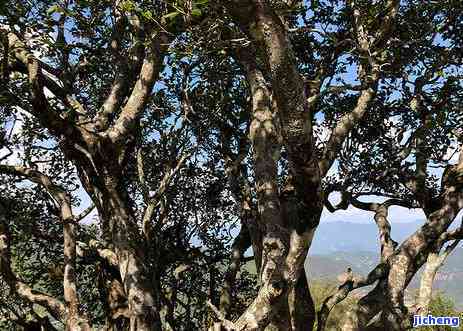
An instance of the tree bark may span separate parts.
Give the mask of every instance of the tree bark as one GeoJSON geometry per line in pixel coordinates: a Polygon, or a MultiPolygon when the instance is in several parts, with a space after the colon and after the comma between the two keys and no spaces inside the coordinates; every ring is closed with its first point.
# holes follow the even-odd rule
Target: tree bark
{"type": "Polygon", "coordinates": [[[295,300],[301,297],[300,293],[304,288],[303,283],[297,290],[297,283],[303,272],[305,259],[321,215],[320,174],[313,144],[312,127],[302,79],[298,71],[291,44],[280,19],[265,1],[226,1],[227,8],[235,18],[243,30],[255,41],[254,45],[260,52],[239,51],[238,57],[245,70],[252,96],[252,108],[253,118],[250,130],[250,137],[253,147],[258,202],[259,222],[261,228],[262,258],[260,271],[261,285],[257,298],[236,323],[238,330],[256,330],[268,327],[281,330],[306,330],[307,326],[291,325],[298,320],[295,300]],[[288,154],[289,174],[284,189],[280,192],[277,179],[281,145],[284,145],[288,154]],[[269,73],[271,90],[255,60],[256,53],[262,54],[266,69],[269,73]]]}
{"type": "MultiPolygon", "coordinates": [[[[107,245],[111,245],[117,257],[122,283],[127,296],[132,330],[161,330],[158,309],[158,300],[153,289],[160,288],[153,285],[150,278],[151,271],[144,262],[144,251],[146,246],[143,237],[139,232],[137,223],[124,183],[124,169],[127,163],[126,159],[133,144],[133,137],[136,132],[140,118],[151,95],[153,86],[163,68],[164,58],[172,36],[162,31],[144,31],[146,39],[138,42],[136,48],[143,48],[141,61],[129,69],[137,72],[131,91],[125,90],[119,84],[121,79],[119,75],[102,109],[94,119],[78,125],[71,120],[64,119],[51,108],[43,88],[47,87],[66,107],[73,108],[70,102],[81,105],[42,71],[43,64],[27,49],[26,44],[15,33],[7,32],[8,45],[11,55],[25,66],[25,70],[28,75],[31,91],[31,112],[38,120],[60,143],[60,148],[68,159],[76,166],[83,185],[96,206],[101,217],[103,237],[107,245]],[[123,107],[121,102],[127,97],[123,107]]],[[[75,255],[75,250],[68,246],[67,272],[68,280],[72,280],[74,271],[71,265],[75,255]]],[[[66,301],[75,309],[76,303],[73,298],[75,291],[71,282],[67,282],[66,301]]],[[[119,29],[121,17],[116,17],[117,22],[115,29],[119,29]]],[[[68,239],[72,229],[66,228],[68,239]]],[[[117,40],[117,30],[114,36],[117,40]]]]}
{"type": "Polygon", "coordinates": [[[161,325],[159,311],[159,306],[153,290],[153,286],[149,277],[150,273],[146,264],[145,264],[143,251],[145,244],[142,236],[139,232],[134,218],[129,214],[130,210],[120,198],[118,193],[113,191],[109,201],[110,215],[110,226],[112,234],[112,241],[116,255],[117,255],[122,283],[127,297],[130,314],[130,331],[161,330],[161,325]]]}
{"type": "Polygon", "coordinates": [[[63,279],[64,299],[66,303],[67,312],[66,319],[66,331],[90,331],[91,329],[87,319],[82,316],[79,311],[79,301],[77,291],[75,270],[76,262],[76,226],[73,221],[64,221],[64,274],[63,279]]]}
{"type": "Polygon", "coordinates": [[[381,312],[384,307],[386,302],[383,296],[383,292],[386,285],[385,280],[379,282],[377,286],[365,296],[359,300],[357,304],[350,310],[346,313],[341,329],[344,331],[353,331],[366,330],[369,323],[377,314],[381,312]]]}
{"type": "Polygon", "coordinates": [[[66,314],[66,306],[59,300],[46,294],[34,290],[18,278],[18,277],[11,268],[11,241],[8,224],[7,223],[7,215],[3,199],[0,202],[0,269],[1,275],[12,291],[13,291],[20,297],[32,303],[37,304],[43,307],[56,319],[64,322],[66,314]]]}
{"type": "Polygon", "coordinates": [[[318,164],[311,157],[311,149],[307,150],[306,135],[307,129],[301,131],[295,126],[300,126],[303,121],[295,116],[290,120],[291,128],[284,136],[280,130],[281,108],[272,95],[251,51],[247,50],[239,50],[238,57],[246,73],[252,96],[252,120],[250,128],[250,139],[253,147],[254,167],[258,200],[259,225],[261,236],[262,257],[259,271],[261,286],[257,297],[249,308],[241,316],[235,324],[238,330],[256,330],[266,328],[270,330],[305,330],[307,326],[304,321],[313,322],[313,303],[307,299],[309,294],[305,276],[302,276],[304,263],[321,211],[319,192],[318,164]],[[288,143],[291,149],[292,171],[284,192],[280,193],[277,180],[278,164],[282,142],[288,137],[295,142],[297,133],[305,137],[294,146],[288,143]],[[309,315],[305,318],[301,316],[304,312],[309,315]]]}
{"type": "Polygon", "coordinates": [[[315,309],[315,305],[312,298],[308,284],[305,269],[299,278],[295,288],[289,297],[289,305],[291,320],[291,325],[297,330],[312,330],[314,325],[316,316],[315,309]]]}
{"type": "MultiPolygon", "coordinates": [[[[374,317],[368,312],[375,312],[380,302],[383,306],[381,316],[382,324],[389,330],[402,330],[408,326],[408,312],[404,304],[404,292],[409,283],[420,267],[424,264],[429,253],[433,251],[436,242],[445,232],[463,207],[463,193],[461,189],[460,178],[455,182],[447,183],[442,199],[441,208],[430,214],[426,223],[412,235],[404,241],[387,261],[387,273],[374,290],[360,301],[358,306],[353,311],[348,313],[343,324],[343,330],[363,330],[368,322],[368,317],[374,317]],[[370,302],[369,298],[379,298],[370,302]]],[[[454,165],[453,172],[458,169],[454,165]]]]}
{"type": "Polygon", "coordinates": [[[130,330],[138,330],[142,331],[149,330],[161,331],[161,322],[159,312],[159,300],[154,291],[158,287],[151,278],[152,271],[145,262],[146,255],[145,251],[147,246],[145,238],[141,232],[132,208],[132,203],[124,183],[124,167],[126,154],[131,145],[120,147],[108,139],[86,132],[83,136],[82,147],[87,153],[81,151],[72,146],[65,146],[66,155],[75,162],[83,186],[93,201],[100,216],[103,241],[113,250],[117,258],[118,268],[125,293],[127,297],[128,309],[130,313],[130,330]]]}
{"type": "Polygon", "coordinates": [[[428,256],[423,273],[421,277],[419,292],[418,301],[416,309],[417,314],[424,316],[428,314],[429,310],[429,306],[432,298],[432,292],[434,280],[438,270],[444,263],[447,258],[451,253],[455,249],[459,242],[459,240],[457,240],[448,246],[440,256],[438,252],[431,252],[428,256]]]}

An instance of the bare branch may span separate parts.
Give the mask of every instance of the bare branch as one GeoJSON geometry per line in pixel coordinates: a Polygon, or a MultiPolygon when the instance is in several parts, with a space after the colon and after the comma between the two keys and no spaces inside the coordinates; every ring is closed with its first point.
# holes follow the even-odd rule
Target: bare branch
{"type": "Polygon", "coordinates": [[[54,184],[49,177],[40,172],[36,170],[20,166],[4,165],[0,165],[0,173],[8,174],[13,175],[24,177],[29,180],[33,182],[43,186],[56,202],[62,209],[62,221],[68,221],[73,219],[72,214],[70,210],[70,201],[69,197],[65,191],[60,187],[54,184]]]}
{"type": "Polygon", "coordinates": [[[75,222],[79,222],[86,217],[95,209],[95,205],[93,203],[85,209],[78,215],[74,218],[75,220],[75,222]]]}
{"type": "MultiPolygon", "coordinates": [[[[111,115],[115,113],[122,104],[124,98],[128,92],[129,86],[131,85],[132,77],[130,70],[136,70],[138,66],[136,65],[130,68],[128,57],[124,55],[121,47],[125,24],[128,20],[126,16],[119,7],[122,1],[116,0],[113,9],[113,13],[115,21],[110,42],[111,51],[117,63],[116,68],[116,74],[112,85],[110,91],[103,104],[100,111],[96,116],[94,126],[97,131],[103,131],[107,129],[109,125],[111,115]]],[[[137,39],[134,48],[144,48],[139,45],[143,42],[137,39]]],[[[140,57],[137,62],[141,61],[140,57]]]]}
{"type": "Polygon", "coordinates": [[[102,247],[100,243],[95,240],[91,240],[88,244],[81,242],[76,242],[77,250],[76,248],[77,255],[83,258],[90,257],[97,257],[108,262],[112,266],[117,268],[119,264],[117,256],[113,251],[107,248],[102,247]]]}
{"type": "MultiPolygon", "coordinates": [[[[349,133],[363,117],[367,111],[369,104],[376,94],[376,86],[372,87],[371,86],[361,92],[354,110],[341,118],[336,126],[333,130],[329,139],[323,151],[319,164],[321,176],[325,175],[331,167],[343,144],[349,133]]],[[[379,76],[375,73],[374,78],[375,84],[379,76]]]]}
{"type": "MultiPolygon", "coordinates": [[[[76,248],[76,224],[73,216],[70,197],[64,189],[53,183],[49,177],[38,171],[24,167],[16,166],[0,165],[0,173],[16,175],[27,178],[31,181],[42,185],[58,204],[60,208],[60,218],[63,223],[63,233],[64,241],[63,245],[64,253],[64,266],[63,283],[64,297],[66,305],[66,315],[65,317],[66,325],[71,328],[80,323],[82,325],[89,325],[85,318],[81,318],[79,311],[79,302],[77,290],[75,270],[76,248]]],[[[32,292],[24,283],[25,288],[24,293],[30,293],[29,300],[33,300],[35,296],[31,296],[32,292]]],[[[12,281],[17,277],[10,271],[10,277],[12,281]]]]}
{"type": "Polygon", "coordinates": [[[350,292],[356,289],[367,286],[371,285],[377,281],[377,280],[381,279],[387,275],[388,266],[384,263],[381,263],[372,270],[366,277],[362,277],[356,278],[351,275],[351,277],[347,277],[346,281],[338,287],[337,291],[333,294],[325,299],[320,309],[317,314],[318,324],[317,331],[321,331],[324,330],[326,323],[329,314],[336,304],[344,300],[350,292]]]}
{"type": "MultiPolygon", "coordinates": [[[[381,66],[378,60],[372,54],[370,35],[363,24],[360,11],[354,5],[354,0],[349,0],[348,5],[353,9],[353,21],[357,36],[357,41],[359,50],[368,60],[368,68],[366,63],[361,63],[359,69],[360,79],[366,88],[362,90],[355,107],[351,112],[343,116],[331,133],[329,140],[324,149],[319,164],[321,176],[325,176],[332,165],[339,151],[347,136],[352,129],[364,116],[368,109],[369,104],[376,94],[377,84],[380,77],[381,66]]],[[[392,0],[388,4],[388,11],[381,29],[376,32],[377,35],[375,39],[382,39],[387,40],[398,12],[398,8],[400,1],[392,0]]]]}

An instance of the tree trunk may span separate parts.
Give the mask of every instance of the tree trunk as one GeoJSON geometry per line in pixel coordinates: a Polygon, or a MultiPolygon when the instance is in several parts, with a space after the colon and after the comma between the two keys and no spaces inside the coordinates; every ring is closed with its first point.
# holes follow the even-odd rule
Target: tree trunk
{"type": "Polygon", "coordinates": [[[130,215],[131,211],[121,199],[118,193],[113,191],[109,201],[109,205],[111,218],[109,223],[112,236],[112,243],[118,259],[121,278],[127,298],[130,315],[130,331],[156,331],[161,330],[161,325],[157,299],[152,291],[154,287],[151,282],[150,273],[144,259],[144,250],[145,244],[142,235],[139,233],[135,219],[130,215]]]}
{"type": "MultiPolygon", "coordinates": [[[[236,323],[238,330],[260,330],[266,328],[270,330],[306,330],[307,326],[301,321],[313,318],[313,307],[307,307],[311,301],[297,302],[300,298],[307,298],[302,293],[306,292],[304,282],[299,280],[304,270],[304,264],[321,212],[319,189],[318,163],[312,157],[310,143],[305,141],[308,137],[305,130],[299,131],[299,127],[303,121],[295,117],[291,119],[295,122],[288,126],[288,131],[283,137],[280,122],[282,109],[270,92],[268,85],[255,60],[255,54],[248,50],[240,50],[237,56],[245,71],[252,95],[252,121],[250,127],[250,138],[253,148],[254,167],[258,204],[260,244],[256,244],[253,237],[253,247],[263,248],[254,256],[259,256],[260,264],[257,268],[260,278],[261,286],[257,296],[252,304],[241,316],[236,323]],[[284,139],[288,139],[291,154],[290,163],[291,173],[281,193],[277,178],[281,146],[284,139]],[[298,133],[305,136],[293,144],[298,133]],[[312,316],[300,317],[303,312],[312,316]]],[[[283,110],[288,111],[291,106],[285,105],[283,110]]]]}
{"type": "Polygon", "coordinates": [[[67,150],[68,157],[74,160],[77,165],[79,176],[87,192],[91,197],[99,213],[103,240],[108,247],[113,250],[117,257],[118,267],[122,284],[127,298],[128,309],[130,317],[130,331],[161,331],[161,322],[159,312],[159,298],[154,294],[157,287],[153,284],[151,271],[145,262],[147,257],[145,253],[147,247],[144,236],[140,232],[132,207],[131,201],[124,182],[124,168],[126,149],[120,150],[111,141],[101,140],[90,135],[85,140],[89,153],[82,157],[81,153],[73,148],[67,150]]]}
{"type": "Polygon", "coordinates": [[[451,245],[447,246],[444,252],[440,255],[436,252],[431,252],[428,257],[426,262],[425,269],[422,275],[420,285],[418,301],[416,309],[417,314],[424,316],[428,314],[429,310],[429,306],[432,298],[432,292],[434,280],[438,270],[444,263],[447,258],[459,243],[459,240],[455,240],[451,245]]]}
{"type": "Polygon", "coordinates": [[[346,331],[355,331],[366,330],[369,323],[377,314],[381,312],[385,304],[385,301],[383,295],[384,287],[387,286],[386,281],[381,280],[376,287],[365,296],[359,300],[357,304],[350,310],[346,314],[343,321],[341,330],[346,331]]]}
{"type": "Polygon", "coordinates": [[[304,270],[299,278],[294,291],[290,294],[288,303],[289,305],[291,320],[291,324],[293,325],[293,329],[298,330],[312,330],[314,325],[316,316],[315,307],[310,291],[306,275],[306,271],[304,270]]]}
{"type": "Polygon", "coordinates": [[[384,327],[388,330],[401,330],[407,327],[410,323],[408,311],[404,304],[404,292],[411,280],[418,270],[425,262],[430,252],[434,251],[436,243],[446,231],[463,206],[463,195],[461,190],[457,189],[455,183],[450,183],[444,192],[440,208],[430,214],[426,223],[412,235],[404,241],[392,256],[387,260],[388,271],[387,275],[373,291],[359,301],[359,305],[347,314],[342,330],[363,330],[368,322],[374,315],[369,314],[376,312],[379,305],[383,304],[381,318],[384,327]],[[370,298],[379,298],[371,301],[370,298]]]}

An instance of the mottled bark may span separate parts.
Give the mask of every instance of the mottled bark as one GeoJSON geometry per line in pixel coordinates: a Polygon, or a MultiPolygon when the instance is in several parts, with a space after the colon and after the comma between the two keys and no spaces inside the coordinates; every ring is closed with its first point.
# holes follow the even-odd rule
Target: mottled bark
{"type": "Polygon", "coordinates": [[[254,167],[256,179],[256,189],[258,196],[258,207],[259,219],[263,228],[262,249],[262,260],[260,268],[261,287],[257,297],[253,303],[236,323],[238,329],[243,330],[263,327],[268,324],[272,310],[270,303],[282,294],[282,276],[276,268],[284,264],[285,247],[282,229],[282,222],[277,182],[277,164],[279,157],[281,145],[281,136],[271,104],[271,97],[264,78],[261,72],[245,53],[240,55],[247,58],[243,61],[252,95],[252,120],[250,128],[250,139],[253,147],[254,167]]]}
{"type": "Polygon", "coordinates": [[[316,314],[315,309],[315,305],[311,295],[305,270],[301,274],[297,282],[296,287],[292,291],[289,296],[288,302],[291,320],[291,324],[295,330],[304,330],[306,329],[311,330],[315,322],[316,314]]]}
{"type": "Polygon", "coordinates": [[[356,199],[351,199],[351,202],[354,207],[365,210],[375,212],[374,220],[378,228],[381,253],[380,258],[381,263],[384,263],[390,258],[398,244],[391,237],[391,227],[390,223],[388,219],[388,209],[393,205],[411,208],[413,206],[401,200],[395,199],[389,199],[382,203],[368,203],[362,202],[356,199]]]}
{"type": "Polygon", "coordinates": [[[66,156],[76,164],[78,173],[84,188],[90,196],[98,211],[100,217],[102,234],[105,246],[115,253],[116,258],[110,258],[117,262],[122,284],[127,297],[130,314],[131,328],[139,330],[159,330],[160,328],[157,300],[150,278],[151,272],[144,263],[144,253],[146,245],[144,236],[140,233],[127,190],[123,183],[124,177],[123,168],[126,161],[126,153],[130,147],[129,141],[125,146],[116,144],[106,137],[82,129],[79,135],[64,141],[61,147],[66,156]],[[74,138],[76,142],[72,142],[74,138]]]}
{"type": "MultiPolygon", "coordinates": [[[[350,292],[356,289],[367,286],[372,285],[379,280],[377,287],[382,286],[385,284],[384,280],[387,275],[388,270],[388,266],[385,262],[377,266],[365,277],[354,277],[351,270],[349,270],[348,275],[342,284],[340,285],[335,293],[325,299],[320,309],[317,313],[317,330],[320,331],[325,329],[329,314],[336,304],[344,300],[350,292]]],[[[352,328],[358,324],[359,319],[357,315],[365,311],[365,315],[360,320],[365,320],[369,314],[367,307],[359,307],[355,306],[350,311],[346,312],[346,323],[352,328]]],[[[373,297],[363,302],[362,305],[366,305],[370,302],[376,302],[379,291],[379,287],[376,291],[373,291],[373,297]]]]}
{"type": "Polygon", "coordinates": [[[351,310],[347,311],[342,324],[341,329],[344,331],[353,331],[366,330],[371,320],[379,313],[380,313],[385,306],[386,302],[382,294],[385,286],[385,281],[383,280],[376,285],[376,287],[365,296],[359,300],[351,310]]]}
{"type": "MultiPolygon", "coordinates": [[[[160,330],[160,325],[156,299],[150,277],[151,273],[144,264],[143,252],[146,247],[143,236],[139,233],[136,220],[126,190],[121,182],[124,177],[124,168],[127,162],[126,158],[132,147],[134,132],[136,132],[140,117],[151,95],[154,84],[163,68],[164,57],[170,41],[168,33],[144,30],[145,40],[135,46],[137,50],[134,59],[125,59],[130,65],[135,75],[133,88],[129,91],[118,76],[98,115],[91,121],[85,115],[85,109],[52,79],[48,78],[45,65],[28,50],[24,41],[12,32],[7,32],[9,48],[12,58],[22,64],[21,70],[28,75],[31,89],[32,114],[39,120],[40,124],[60,141],[60,147],[67,158],[76,166],[84,187],[93,200],[101,217],[104,240],[116,254],[123,286],[128,298],[128,307],[130,311],[131,326],[132,330],[160,330]],[[74,122],[64,119],[49,106],[47,97],[43,91],[46,86],[65,106],[76,110],[78,116],[83,115],[86,120],[78,125],[74,122]],[[137,55],[143,56],[135,61],[137,55]],[[127,98],[123,106],[122,101],[127,98]]],[[[117,10],[118,16],[111,46],[117,49],[119,23],[126,18],[117,10]]],[[[69,304],[75,305],[71,298],[74,292],[73,288],[68,283],[69,304]]],[[[68,279],[72,279],[73,269],[67,268],[68,279]]],[[[71,262],[74,254],[72,249],[67,252],[71,262]]]]}
{"type": "Polygon", "coordinates": [[[130,209],[120,197],[118,192],[112,191],[109,200],[110,225],[113,245],[119,264],[118,266],[124,290],[127,296],[128,306],[130,313],[130,330],[144,331],[147,330],[161,330],[158,301],[153,291],[153,286],[149,277],[150,273],[144,262],[144,255],[143,251],[144,243],[142,235],[138,231],[135,220],[129,213],[130,209]]]}
{"type": "Polygon", "coordinates": [[[304,262],[321,214],[320,179],[317,160],[314,154],[311,123],[301,76],[299,75],[294,54],[283,24],[267,3],[262,1],[227,2],[227,7],[264,55],[264,62],[270,75],[270,86],[255,61],[255,56],[241,52],[238,57],[245,70],[251,91],[253,107],[253,119],[250,130],[250,137],[253,147],[256,188],[258,197],[259,224],[262,229],[262,258],[260,271],[261,285],[257,298],[235,324],[238,330],[255,330],[267,327],[283,330],[298,330],[301,326],[291,324],[301,320],[294,301],[306,287],[302,286],[297,290],[297,284],[303,270],[304,262]],[[283,191],[279,191],[277,179],[277,165],[283,143],[287,152],[290,172],[283,191]]]}
{"type": "MultiPolygon", "coordinates": [[[[146,256],[143,253],[145,246],[144,238],[140,235],[128,195],[121,182],[124,176],[125,158],[130,151],[130,144],[140,116],[152,91],[153,85],[161,70],[169,39],[163,31],[152,35],[147,35],[141,44],[145,45],[144,57],[138,63],[137,75],[132,91],[127,91],[128,79],[124,59],[118,64],[120,69],[109,94],[93,122],[76,127],[71,123],[60,121],[55,124],[52,120],[62,120],[49,110],[43,90],[45,76],[42,72],[40,62],[28,53],[24,61],[32,64],[28,69],[33,90],[36,114],[49,116],[42,123],[44,127],[53,126],[52,130],[62,141],[62,148],[67,157],[76,164],[85,187],[95,202],[103,224],[102,229],[105,242],[115,254],[121,276],[121,281],[127,296],[132,328],[143,330],[150,325],[157,329],[158,309],[158,299],[155,292],[157,285],[151,286],[152,280],[145,276],[152,272],[143,263],[146,256]],[[68,128],[64,133],[58,130],[68,128]]],[[[287,257],[285,252],[290,242],[300,245],[299,239],[290,236],[288,231],[280,231],[281,219],[269,225],[265,235],[261,235],[261,225],[250,221],[249,228],[259,229],[251,234],[259,275],[263,274],[262,270],[267,264],[262,262],[269,254],[264,253],[267,242],[279,241],[278,249],[282,251],[281,262],[287,257]]],[[[116,12],[115,25],[110,46],[117,58],[120,45],[119,36],[124,18],[118,7],[117,0],[115,6],[116,12]]],[[[290,109],[296,104],[295,112],[301,111],[304,97],[297,97],[297,102],[293,103],[293,98],[302,88],[294,90],[288,88],[281,99],[281,103],[286,103],[285,109],[290,109]]],[[[306,129],[304,122],[296,116],[291,123],[294,130],[298,130],[293,124],[299,125],[302,129],[306,129]]],[[[68,283],[69,305],[74,306],[73,294],[76,290],[68,283]]],[[[264,213],[267,218],[275,216],[265,206],[264,213]]],[[[297,260],[305,259],[305,253],[297,251],[297,260]]],[[[75,257],[75,253],[71,249],[67,253],[70,261],[75,257]]],[[[67,273],[71,280],[74,270],[68,266],[67,273]]],[[[292,274],[291,280],[294,284],[299,277],[292,274]]],[[[268,182],[265,178],[259,186],[264,187],[268,182]]],[[[52,93],[61,93],[58,88],[53,88],[52,93]]],[[[259,191],[266,196],[266,187],[259,191]]],[[[286,82],[291,83],[292,77],[286,77],[286,82]]],[[[301,80],[297,75],[299,87],[302,87],[301,80]]],[[[299,158],[300,149],[293,153],[299,158]]],[[[232,280],[234,271],[232,271],[228,280],[232,280]]],[[[291,264],[295,260],[290,258],[287,262],[291,264]]],[[[286,84],[280,83],[280,91],[286,84]]],[[[293,142],[301,140],[293,136],[293,142]]],[[[146,218],[151,219],[149,211],[146,218]]],[[[278,189],[275,196],[278,201],[278,189]]],[[[298,73],[294,66],[293,73],[298,73]]],[[[303,118],[308,119],[305,112],[303,118]]],[[[262,205],[268,205],[266,200],[262,205]]]]}
{"type": "Polygon", "coordinates": [[[367,111],[370,103],[376,94],[377,84],[379,76],[378,68],[375,68],[374,73],[368,83],[368,84],[373,85],[362,91],[357,101],[355,108],[349,113],[343,116],[339,121],[337,125],[333,130],[329,139],[323,151],[322,157],[319,163],[320,172],[323,176],[327,174],[338,154],[341,147],[347,136],[352,129],[363,117],[367,111]]]}
{"type": "Polygon", "coordinates": [[[127,298],[120,278],[120,274],[118,269],[118,265],[112,265],[106,260],[102,260],[97,266],[98,279],[97,280],[98,288],[102,302],[103,302],[106,313],[106,319],[104,329],[104,331],[115,331],[128,328],[130,319],[130,313],[128,307],[127,298]]]}
{"type": "MultiPolygon", "coordinates": [[[[313,178],[294,180],[301,175],[307,177],[307,174],[313,175],[314,168],[305,167],[309,161],[302,154],[308,150],[291,151],[293,174],[287,184],[284,194],[280,194],[277,182],[277,167],[283,136],[280,128],[282,116],[280,106],[272,96],[268,85],[249,50],[239,51],[238,57],[246,73],[252,96],[252,112],[253,116],[250,128],[250,139],[253,147],[254,169],[256,176],[256,190],[258,195],[259,229],[261,233],[261,263],[258,267],[261,285],[257,298],[234,325],[239,330],[269,329],[286,330],[306,329],[308,323],[313,323],[313,302],[309,301],[310,295],[304,274],[302,277],[303,264],[313,235],[314,227],[305,228],[301,216],[310,219],[308,224],[318,224],[317,208],[303,215],[294,196],[296,191],[301,194],[302,187],[307,194],[313,187],[317,193],[319,188],[312,182],[313,178]]],[[[303,206],[305,212],[318,201],[311,199],[309,206],[303,206]]],[[[302,122],[294,116],[293,124],[302,122]]],[[[288,136],[296,134],[293,130],[288,136]]],[[[304,196],[306,202],[310,199],[304,196]]]]}
{"type": "MultiPolygon", "coordinates": [[[[390,236],[391,228],[388,218],[388,208],[394,205],[410,207],[405,202],[395,199],[389,199],[382,203],[365,203],[347,195],[343,198],[346,199],[345,203],[350,203],[357,208],[375,212],[374,219],[378,228],[381,253],[380,258],[380,263],[376,268],[372,270],[366,278],[353,277],[351,270],[346,278],[335,293],[325,299],[317,315],[317,330],[320,331],[324,330],[330,313],[334,306],[346,298],[349,293],[355,289],[366,286],[371,285],[378,280],[382,280],[384,285],[384,279],[387,275],[389,268],[388,260],[393,254],[397,244],[390,236]]],[[[353,316],[367,310],[367,307],[357,307],[348,313],[347,320],[352,329],[359,319],[353,316]]],[[[378,294],[375,292],[375,299],[378,294]]],[[[365,302],[370,302],[370,299],[365,302]]],[[[360,320],[367,318],[363,317],[360,320]]],[[[365,316],[369,316],[367,313],[365,316]]]]}
{"type": "Polygon", "coordinates": [[[416,313],[426,317],[429,311],[429,307],[432,297],[433,284],[437,273],[439,269],[444,263],[447,258],[452,252],[456,248],[460,241],[456,240],[451,244],[440,254],[440,256],[438,252],[431,252],[428,256],[423,273],[421,277],[419,292],[416,309],[416,313]]]}

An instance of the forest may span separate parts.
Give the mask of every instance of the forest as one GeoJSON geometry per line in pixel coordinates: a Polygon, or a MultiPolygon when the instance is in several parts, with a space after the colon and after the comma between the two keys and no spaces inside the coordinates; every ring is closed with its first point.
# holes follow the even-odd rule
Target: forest
{"type": "Polygon", "coordinates": [[[101,0],[0,0],[0,330],[37,331],[197,331],[412,330],[414,315],[463,316],[460,308],[434,286],[441,269],[460,248],[463,235],[463,2],[457,0],[101,0]],[[329,238],[317,229],[331,216],[353,211],[366,216],[375,229],[376,260],[363,275],[349,265],[331,281],[312,278],[311,245],[322,237],[321,248],[343,238],[359,243],[368,239],[349,230],[329,238]],[[397,240],[398,213],[421,215],[412,233],[397,240]],[[419,284],[410,300],[411,284],[419,284]]]}

